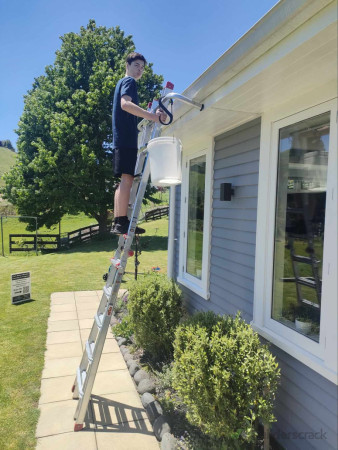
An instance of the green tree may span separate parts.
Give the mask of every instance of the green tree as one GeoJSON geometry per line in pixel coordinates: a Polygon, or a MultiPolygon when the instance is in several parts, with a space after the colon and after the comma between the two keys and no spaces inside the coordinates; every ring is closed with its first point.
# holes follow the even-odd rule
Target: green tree
{"type": "MultiPolygon", "coordinates": [[[[35,79],[32,88],[25,97],[24,110],[18,125],[18,159],[16,164],[5,177],[4,196],[17,206],[19,214],[37,216],[39,228],[43,225],[50,227],[55,224],[67,213],[73,214],[83,212],[97,220],[101,232],[105,232],[108,221],[108,212],[113,209],[113,199],[118,180],[113,176],[110,150],[104,145],[112,142],[112,106],[114,91],[117,82],[125,73],[125,56],[136,49],[131,36],[125,36],[123,31],[118,27],[112,28],[97,26],[94,20],[90,20],[86,28],[81,27],[80,33],[68,33],[61,37],[61,48],[57,51],[54,64],[46,67],[45,74],[35,79]]],[[[142,78],[138,83],[138,89],[141,106],[145,107],[148,101],[158,94],[163,78],[153,73],[152,66],[149,63],[142,78]]]]}

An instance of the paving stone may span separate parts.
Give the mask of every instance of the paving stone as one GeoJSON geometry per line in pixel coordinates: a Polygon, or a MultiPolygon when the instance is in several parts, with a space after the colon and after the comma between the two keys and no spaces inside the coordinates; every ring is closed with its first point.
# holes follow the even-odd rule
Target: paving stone
{"type": "Polygon", "coordinates": [[[95,308],[91,307],[91,308],[81,309],[77,311],[77,315],[78,319],[91,319],[93,323],[94,319],[94,318],[97,312],[97,308],[95,308]]]}
{"type": "Polygon", "coordinates": [[[81,361],[81,356],[76,357],[71,357],[45,360],[45,365],[42,374],[42,378],[50,378],[71,375],[75,377],[76,371],[81,361]]]}
{"type": "Polygon", "coordinates": [[[65,331],[51,332],[47,333],[47,339],[46,343],[47,345],[67,343],[78,342],[80,342],[80,335],[79,330],[69,330],[65,331]]]}
{"type": "Polygon", "coordinates": [[[60,321],[49,322],[47,332],[67,331],[71,330],[75,330],[79,329],[79,324],[78,320],[58,320],[60,321]]]}
{"type": "Polygon", "coordinates": [[[90,319],[86,318],[88,319],[81,319],[77,322],[79,322],[79,328],[81,329],[92,328],[93,323],[94,319],[95,318],[90,319]]]}
{"type": "Polygon", "coordinates": [[[148,379],[144,379],[143,381],[142,379],[138,385],[137,390],[140,393],[138,394],[143,394],[146,392],[152,393],[155,392],[155,387],[154,383],[150,380],[148,379]]]}
{"type": "MultiPolygon", "coordinates": [[[[39,407],[40,411],[40,415],[37,427],[36,434],[37,437],[41,437],[73,431],[74,427],[74,414],[76,406],[76,402],[73,400],[68,400],[66,401],[62,401],[50,403],[42,404],[39,407]]],[[[87,418],[85,421],[87,428],[94,428],[92,420],[87,418]]]]}
{"type": "Polygon", "coordinates": [[[139,369],[140,369],[139,365],[135,362],[133,362],[129,367],[129,372],[131,376],[134,376],[139,369]]]}
{"type": "Polygon", "coordinates": [[[163,411],[161,406],[159,402],[158,401],[154,401],[154,402],[149,403],[146,408],[146,411],[149,419],[152,424],[159,416],[163,414],[163,411]]]}
{"type": "Polygon", "coordinates": [[[75,311],[63,311],[61,312],[51,312],[50,317],[49,315],[48,323],[50,323],[63,320],[76,320],[77,318],[77,312],[75,311]]]}
{"type": "Polygon", "coordinates": [[[95,432],[98,449],[133,450],[160,450],[156,439],[152,431],[151,424],[147,419],[143,421],[139,421],[136,426],[131,422],[124,423],[118,426],[114,425],[107,428],[108,433],[101,432],[100,431],[95,432]]]}
{"type": "Polygon", "coordinates": [[[139,397],[135,390],[131,391],[123,392],[122,393],[106,394],[102,396],[95,395],[91,397],[91,401],[93,410],[93,418],[99,430],[107,426],[119,424],[126,422],[135,422],[135,424],[140,421],[147,419],[147,414],[143,407],[139,397]]]}
{"type": "Polygon", "coordinates": [[[81,343],[82,342],[78,341],[76,342],[68,343],[54,344],[48,345],[47,349],[45,353],[45,359],[51,359],[62,358],[66,355],[68,357],[81,356],[83,352],[82,349],[81,343]]]}
{"type": "Polygon", "coordinates": [[[95,434],[92,430],[83,430],[80,432],[74,433],[74,432],[58,434],[37,439],[37,443],[36,450],[72,450],[76,449],[87,450],[97,450],[95,434]]]}
{"type": "Polygon", "coordinates": [[[75,375],[76,374],[72,375],[61,377],[42,379],[41,382],[41,394],[39,404],[70,400],[72,399],[72,394],[71,390],[75,380],[75,375]]]}
{"type": "Polygon", "coordinates": [[[63,312],[76,311],[76,307],[75,302],[70,302],[72,303],[60,304],[52,304],[50,309],[51,311],[51,313],[58,312],[63,312]]]}
{"type": "Polygon", "coordinates": [[[126,368],[126,364],[121,354],[117,353],[105,353],[101,355],[101,357],[98,369],[99,372],[106,371],[121,370],[125,370],[126,368]]]}
{"type": "Polygon", "coordinates": [[[93,394],[100,395],[110,394],[114,393],[130,391],[134,391],[135,387],[127,369],[123,370],[119,370],[98,372],[96,376],[93,388],[93,394]]]}
{"type": "Polygon", "coordinates": [[[173,435],[168,432],[165,432],[162,437],[161,444],[161,450],[173,450],[177,449],[177,440],[173,435]]]}
{"type": "Polygon", "coordinates": [[[146,408],[148,404],[149,404],[155,401],[155,400],[154,396],[147,392],[141,396],[141,401],[144,408],[146,408]]]}
{"type": "Polygon", "coordinates": [[[153,426],[154,433],[157,439],[160,441],[165,433],[170,433],[171,430],[170,425],[169,425],[165,416],[161,415],[154,421],[153,426]]]}
{"type": "Polygon", "coordinates": [[[135,384],[139,384],[142,379],[149,379],[149,375],[145,370],[141,369],[136,372],[134,376],[134,381],[137,383],[135,384]]]}

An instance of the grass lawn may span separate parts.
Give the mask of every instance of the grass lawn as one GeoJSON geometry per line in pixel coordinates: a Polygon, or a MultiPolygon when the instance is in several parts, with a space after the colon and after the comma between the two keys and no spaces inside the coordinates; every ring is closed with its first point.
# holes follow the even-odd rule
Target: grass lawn
{"type": "Polygon", "coordinates": [[[3,181],[2,177],[4,173],[9,171],[12,166],[14,165],[17,155],[16,153],[4,147],[0,147],[0,187],[3,187],[5,184],[4,179],[3,181]]]}
{"type": "MultiPolygon", "coordinates": [[[[20,222],[18,218],[8,216],[2,218],[3,227],[3,233],[4,253],[7,257],[9,254],[9,234],[33,234],[36,232],[31,232],[26,230],[26,223],[20,222]]],[[[76,215],[66,215],[62,218],[61,223],[61,233],[66,233],[89,225],[93,225],[97,223],[94,219],[90,218],[83,213],[76,215]]],[[[43,234],[59,234],[59,225],[56,225],[50,229],[44,226],[38,229],[38,233],[43,234]]],[[[1,254],[2,256],[2,241],[0,241],[1,254]]],[[[20,255],[18,251],[17,253],[13,253],[13,255],[20,255]]],[[[21,255],[25,254],[23,251],[21,255]]],[[[0,230],[0,236],[1,234],[1,228],[0,230]]]]}
{"type": "MultiPolygon", "coordinates": [[[[0,372],[0,449],[35,449],[35,430],[39,415],[38,404],[40,393],[40,380],[43,367],[47,325],[50,305],[50,296],[52,292],[67,291],[95,290],[103,288],[102,275],[107,271],[117,243],[116,236],[105,240],[95,240],[67,251],[35,255],[34,251],[27,255],[0,257],[0,343],[1,349],[0,372]],[[11,305],[10,292],[10,274],[30,270],[32,286],[32,301],[16,305],[11,305]]],[[[153,266],[159,266],[164,274],[167,269],[167,248],[168,220],[166,218],[156,221],[141,224],[148,233],[141,238],[140,272],[150,271],[153,266]]],[[[134,260],[130,257],[126,271],[134,271],[134,260]]],[[[133,275],[126,275],[125,280],[132,279],[133,275]]],[[[129,286],[127,280],[123,287],[129,286]]],[[[74,229],[73,223],[70,229],[74,229]]]]}

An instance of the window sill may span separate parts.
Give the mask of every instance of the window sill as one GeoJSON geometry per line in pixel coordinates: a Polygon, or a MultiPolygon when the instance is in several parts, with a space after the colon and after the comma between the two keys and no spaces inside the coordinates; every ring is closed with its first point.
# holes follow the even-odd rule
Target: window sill
{"type": "Polygon", "coordinates": [[[254,331],[255,331],[261,336],[299,361],[327,379],[337,385],[338,383],[337,371],[335,371],[325,365],[325,361],[289,341],[288,339],[284,338],[271,330],[251,322],[251,325],[254,331]]]}
{"type": "Polygon", "coordinates": [[[210,296],[210,293],[206,290],[204,289],[200,286],[196,284],[191,282],[179,275],[177,279],[177,282],[184,286],[201,297],[206,300],[209,300],[210,296]]]}

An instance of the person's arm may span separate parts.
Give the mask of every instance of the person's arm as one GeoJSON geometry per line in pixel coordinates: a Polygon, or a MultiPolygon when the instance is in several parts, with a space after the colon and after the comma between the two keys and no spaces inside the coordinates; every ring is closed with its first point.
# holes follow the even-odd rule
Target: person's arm
{"type": "Polygon", "coordinates": [[[131,97],[127,95],[123,95],[121,98],[121,109],[133,115],[149,120],[156,122],[159,122],[159,116],[163,122],[166,120],[166,114],[158,110],[154,113],[148,112],[132,102],[132,98],[131,97]]]}

